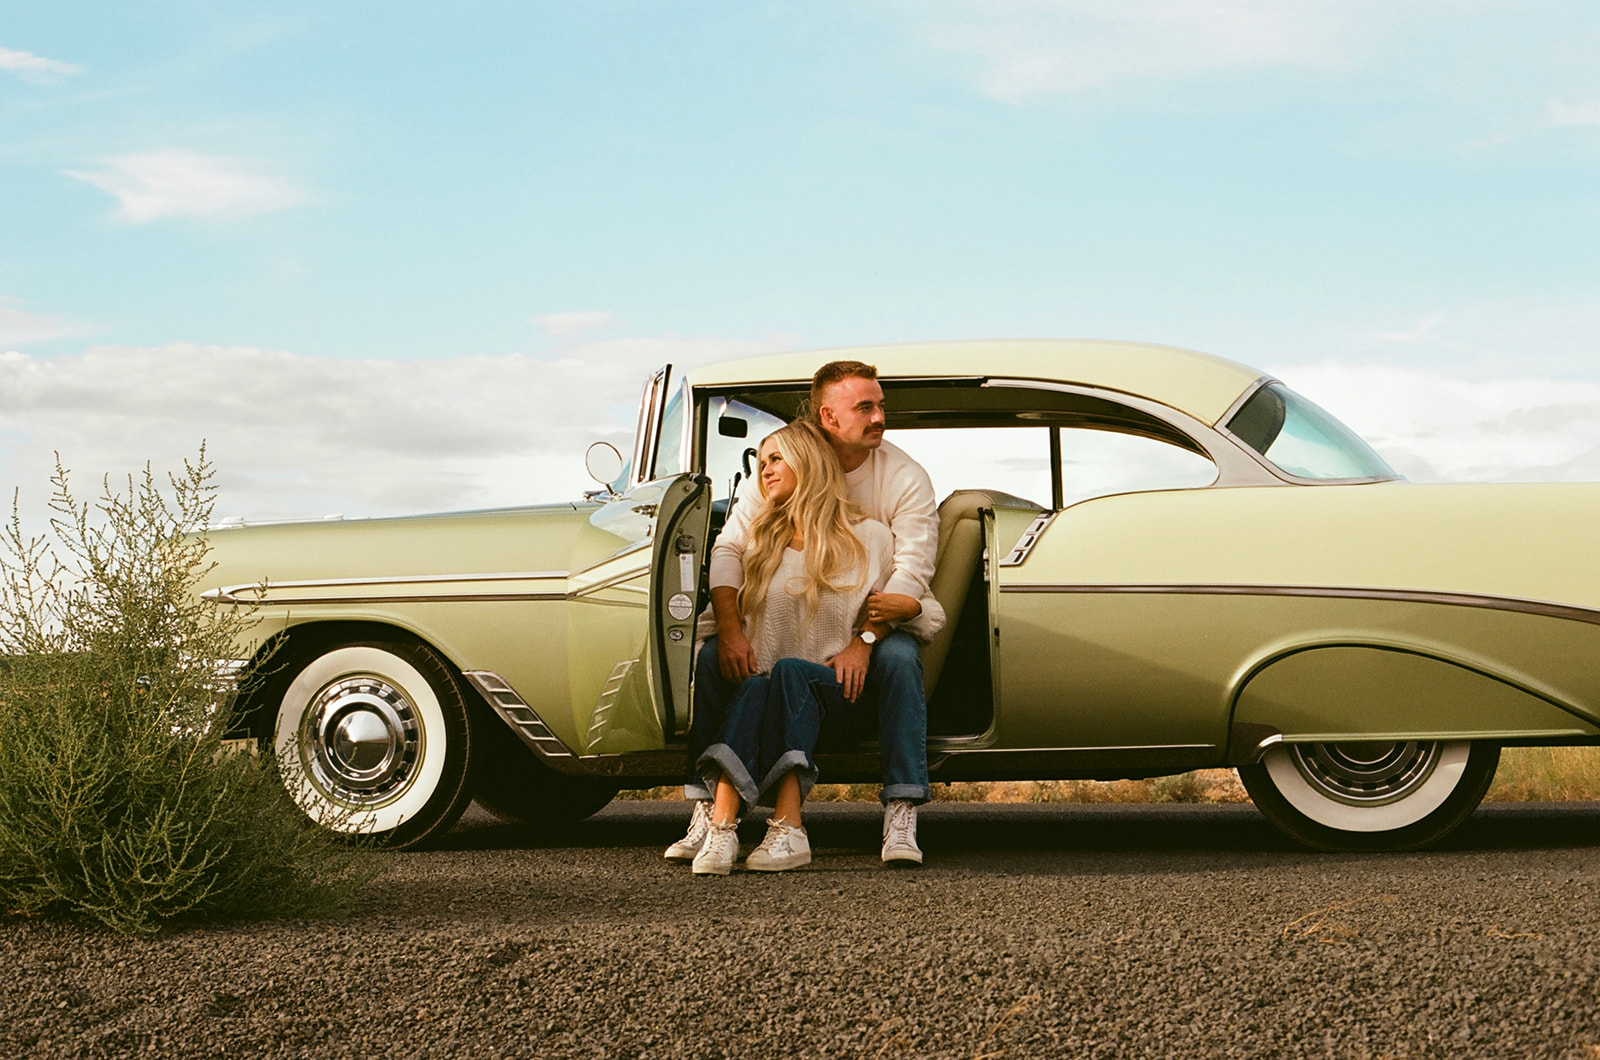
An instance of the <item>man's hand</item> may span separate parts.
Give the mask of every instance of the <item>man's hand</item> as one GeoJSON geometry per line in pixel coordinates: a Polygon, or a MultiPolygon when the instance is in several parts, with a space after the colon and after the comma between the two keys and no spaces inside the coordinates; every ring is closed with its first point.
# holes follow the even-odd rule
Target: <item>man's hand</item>
{"type": "Polygon", "coordinates": [[[844,698],[853,704],[864,689],[872,648],[857,637],[852,639],[848,646],[826,662],[834,671],[837,679],[842,687],[844,698]]]}
{"type": "Polygon", "coordinates": [[[894,625],[910,620],[921,614],[922,608],[919,601],[907,595],[876,592],[869,594],[866,603],[868,621],[879,621],[894,625]]]}
{"type": "Polygon", "coordinates": [[[718,633],[718,661],[723,676],[731,682],[742,682],[754,674],[756,663],[753,647],[740,629],[718,633]]]}
{"type": "Polygon", "coordinates": [[[717,630],[719,667],[726,680],[740,683],[754,674],[756,665],[753,649],[744,633],[737,602],[738,589],[728,586],[718,586],[711,589],[710,593],[717,630]]]}

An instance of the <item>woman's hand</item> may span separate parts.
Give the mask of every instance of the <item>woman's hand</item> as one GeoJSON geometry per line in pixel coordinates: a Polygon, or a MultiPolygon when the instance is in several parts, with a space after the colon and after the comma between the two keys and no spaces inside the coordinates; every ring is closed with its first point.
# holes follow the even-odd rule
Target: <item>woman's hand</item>
{"type": "Polygon", "coordinates": [[[731,682],[742,682],[754,674],[756,663],[753,648],[741,629],[718,633],[718,661],[723,676],[731,682]]]}
{"type": "Polygon", "coordinates": [[[920,602],[912,597],[901,594],[875,592],[868,595],[866,602],[867,619],[896,625],[916,617],[923,611],[920,602]]]}
{"type": "Polygon", "coordinates": [[[857,637],[852,639],[849,645],[839,653],[828,660],[826,664],[832,667],[839,682],[845,699],[853,704],[864,689],[871,653],[871,647],[857,637]]]}

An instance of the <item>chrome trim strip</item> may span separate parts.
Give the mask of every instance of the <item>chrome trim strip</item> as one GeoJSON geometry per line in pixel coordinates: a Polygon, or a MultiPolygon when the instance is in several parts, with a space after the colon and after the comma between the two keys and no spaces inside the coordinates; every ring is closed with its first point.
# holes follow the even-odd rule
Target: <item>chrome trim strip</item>
{"type": "Polygon", "coordinates": [[[950,756],[965,755],[981,755],[995,757],[1064,753],[1122,752],[1143,751],[1210,751],[1218,749],[1216,743],[1194,744],[1097,745],[1093,746],[1009,748],[953,748],[939,752],[950,756]]]}
{"type": "Polygon", "coordinates": [[[578,758],[559,738],[554,735],[533,710],[502,677],[491,671],[463,671],[463,675],[531,750],[544,759],[561,759],[574,764],[578,758]]]}
{"type": "Polygon", "coordinates": [[[340,597],[264,598],[264,594],[282,590],[400,585],[418,585],[541,580],[564,580],[570,575],[564,571],[531,571],[527,572],[492,572],[477,574],[436,574],[257,582],[218,587],[201,593],[201,599],[237,604],[255,605],[327,602],[370,602],[378,600],[406,600],[511,599],[561,597],[563,593],[548,593],[500,595],[489,593],[455,595],[340,597]],[[244,597],[244,593],[256,593],[256,598],[244,597]]]}
{"type": "Polygon", "coordinates": [[[1357,587],[1230,584],[1155,584],[1079,583],[1065,584],[1023,583],[1000,585],[1001,593],[1045,594],[1058,593],[1090,594],[1225,595],[1305,597],[1374,600],[1470,607],[1536,615],[1600,625],[1600,609],[1514,597],[1427,590],[1412,590],[1357,587]]]}
{"type": "Polygon", "coordinates": [[[1000,567],[1014,567],[1022,564],[1034,547],[1045,529],[1055,519],[1059,511],[1040,512],[1023,532],[1009,554],[998,562],[1000,567]]]}
{"type": "Polygon", "coordinates": [[[635,579],[650,572],[651,567],[647,565],[617,574],[596,583],[571,590],[563,595],[568,599],[575,599],[608,589],[617,588],[626,591],[642,592],[648,596],[648,587],[634,587],[621,584],[635,579]]]}
{"type": "Polygon", "coordinates": [[[299,605],[314,605],[428,603],[565,601],[570,598],[565,592],[547,593],[514,593],[387,595],[307,597],[271,597],[256,599],[243,599],[235,597],[206,597],[228,603],[259,607],[299,605]]]}

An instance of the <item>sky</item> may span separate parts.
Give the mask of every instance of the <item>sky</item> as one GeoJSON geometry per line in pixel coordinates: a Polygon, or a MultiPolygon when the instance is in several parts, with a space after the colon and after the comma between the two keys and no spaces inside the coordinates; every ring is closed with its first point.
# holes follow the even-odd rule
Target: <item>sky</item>
{"type": "Polygon", "coordinates": [[[83,484],[142,466],[173,467],[206,440],[221,485],[219,516],[377,515],[575,498],[587,486],[582,452],[595,439],[626,443],[639,384],[650,368],[762,352],[909,340],[1003,337],[1122,337],[1204,350],[1269,370],[1338,414],[1416,480],[1600,479],[1600,7],[1587,0],[884,0],[698,3],[84,3],[0,6],[0,483],[42,495],[56,451],[83,484]]]}

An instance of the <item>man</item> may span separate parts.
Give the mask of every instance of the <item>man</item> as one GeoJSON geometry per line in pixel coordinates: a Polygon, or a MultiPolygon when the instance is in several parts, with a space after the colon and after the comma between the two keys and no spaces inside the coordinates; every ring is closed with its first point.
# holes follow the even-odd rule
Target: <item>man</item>
{"type": "MultiPolygon", "coordinates": [[[[811,412],[826,434],[845,474],[847,494],[872,518],[887,525],[895,537],[894,568],[882,591],[868,596],[866,621],[848,647],[830,661],[850,701],[876,708],[883,780],[880,798],[885,806],[883,862],[921,864],[923,855],[916,841],[916,806],[931,799],[926,757],[926,706],[917,638],[928,639],[943,625],[944,613],[929,592],[937,550],[938,522],[935,496],[929,475],[910,456],[884,440],[884,397],[874,367],[854,360],[826,363],[812,378],[811,412]],[[850,687],[846,673],[861,673],[860,661],[867,661],[865,686],[850,687]]],[[[711,553],[709,585],[717,633],[702,646],[696,662],[696,709],[689,747],[691,768],[718,733],[729,696],[754,670],[754,654],[744,632],[736,601],[743,578],[743,550],[756,504],[735,503],[711,553]]],[[[711,794],[696,779],[685,786],[686,796],[697,801],[688,834],[665,851],[667,859],[692,859],[709,829],[711,794]]]]}

